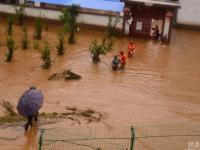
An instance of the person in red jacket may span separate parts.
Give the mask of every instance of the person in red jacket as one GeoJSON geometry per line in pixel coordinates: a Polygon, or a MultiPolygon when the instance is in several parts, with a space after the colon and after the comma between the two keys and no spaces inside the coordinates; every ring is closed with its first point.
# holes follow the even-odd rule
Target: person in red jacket
{"type": "Polygon", "coordinates": [[[126,57],[124,53],[125,52],[120,51],[119,55],[120,61],[120,65],[119,69],[120,69],[124,70],[126,63],[126,57]]]}
{"type": "Polygon", "coordinates": [[[135,45],[133,41],[129,41],[131,42],[128,44],[128,56],[131,57],[133,56],[133,53],[135,53],[135,45]]]}

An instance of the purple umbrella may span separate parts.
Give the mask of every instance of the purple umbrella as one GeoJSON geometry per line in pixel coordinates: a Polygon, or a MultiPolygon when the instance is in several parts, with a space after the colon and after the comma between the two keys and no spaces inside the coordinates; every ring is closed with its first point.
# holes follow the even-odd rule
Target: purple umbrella
{"type": "Polygon", "coordinates": [[[42,106],[44,98],[43,93],[42,95],[41,91],[35,89],[31,89],[27,91],[26,91],[19,100],[17,107],[17,109],[20,115],[25,116],[23,117],[28,117],[36,114],[38,111],[42,106]]]}

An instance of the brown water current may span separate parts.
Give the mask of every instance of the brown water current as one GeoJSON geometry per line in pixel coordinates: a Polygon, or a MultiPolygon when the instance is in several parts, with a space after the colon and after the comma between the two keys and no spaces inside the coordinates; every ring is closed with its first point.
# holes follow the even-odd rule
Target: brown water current
{"type": "MultiPolygon", "coordinates": [[[[148,40],[140,39],[134,39],[136,46],[136,54],[128,60],[125,71],[112,72],[110,65],[113,56],[120,50],[127,51],[127,46],[130,39],[126,37],[115,39],[114,50],[101,57],[101,62],[98,64],[92,64],[88,48],[90,41],[94,39],[101,40],[103,36],[103,32],[99,31],[81,30],[77,33],[77,43],[74,45],[66,45],[67,48],[64,56],[57,56],[55,47],[57,40],[57,31],[59,27],[55,25],[49,26],[49,31],[43,33],[43,37],[41,45],[47,39],[52,50],[52,59],[55,61],[49,70],[42,69],[40,65],[42,64],[40,52],[33,49],[33,25],[28,22],[28,29],[31,48],[27,50],[21,50],[21,45],[17,43],[18,48],[15,52],[13,62],[9,63],[4,62],[7,49],[5,45],[6,37],[6,32],[5,24],[0,24],[0,98],[10,102],[15,106],[22,93],[29,88],[29,86],[34,85],[44,93],[45,98],[44,105],[40,112],[62,112],[66,106],[76,106],[86,108],[91,108],[107,114],[106,119],[101,123],[110,126],[121,125],[119,126],[141,125],[160,124],[182,122],[188,122],[193,123],[200,122],[200,40],[200,32],[174,29],[170,46],[148,40]],[[69,68],[83,77],[78,81],[66,81],[62,80],[56,81],[48,81],[48,78],[51,73],[59,72],[69,68]]],[[[0,143],[3,149],[36,149],[37,129],[30,133],[24,133],[24,127],[9,127],[0,129],[0,143]]],[[[71,123],[67,120],[59,123],[43,126],[38,128],[68,127],[71,123]]],[[[14,38],[16,42],[20,42],[22,37],[22,29],[18,26],[14,26],[14,38]]],[[[4,115],[3,108],[0,107],[0,115],[4,115]]]]}

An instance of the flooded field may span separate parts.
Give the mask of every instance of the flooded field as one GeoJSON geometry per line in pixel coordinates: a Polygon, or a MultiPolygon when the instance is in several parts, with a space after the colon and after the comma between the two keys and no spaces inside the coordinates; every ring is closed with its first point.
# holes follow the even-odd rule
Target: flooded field
{"type": "MultiPolygon", "coordinates": [[[[113,72],[110,65],[112,58],[120,50],[127,51],[127,46],[130,39],[125,37],[116,39],[115,41],[114,50],[101,57],[101,61],[98,65],[92,63],[88,49],[91,40],[95,39],[101,40],[104,32],[85,29],[81,29],[77,34],[77,43],[74,45],[65,44],[67,48],[64,56],[57,56],[55,47],[57,40],[57,33],[59,26],[54,25],[50,26],[48,32],[44,31],[42,40],[39,45],[42,47],[45,40],[48,41],[52,50],[52,57],[54,62],[49,70],[45,70],[41,68],[41,55],[38,50],[33,49],[33,23],[28,23],[28,31],[31,42],[29,50],[22,50],[20,43],[22,36],[22,28],[18,26],[14,26],[14,38],[17,43],[18,48],[15,52],[13,62],[9,63],[5,63],[5,54],[7,50],[5,43],[6,39],[6,28],[1,19],[0,30],[0,100],[6,100],[15,106],[23,92],[28,89],[33,84],[44,93],[45,99],[43,107],[39,112],[62,112],[66,106],[75,106],[83,108],[90,108],[106,114],[106,118],[101,123],[92,123],[91,125],[103,125],[111,127],[118,126],[123,127],[133,125],[147,125],[183,122],[184,123],[200,123],[200,66],[200,32],[174,29],[170,46],[143,39],[134,39],[136,46],[136,53],[133,58],[128,59],[125,71],[113,72]],[[62,80],[56,81],[49,81],[48,78],[51,73],[59,72],[69,68],[73,71],[81,75],[82,79],[78,81],[66,81],[62,80]]],[[[32,133],[24,133],[23,126],[14,127],[4,127],[0,128],[0,139],[1,149],[9,150],[16,149],[37,149],[37,141],[38,131],[36,127],[32,133]]],[[[70,120],[66,120],[53,124],[40,126],[37,128],[52,128],[59,127],[64,128],[72,126],[70,120]]],[[[74,126],[91,126],[83,123],[84,124],[74,124],[74,126]]],[[[0,107],[0,116],[4,115],[3,108],[0,107]]]]}

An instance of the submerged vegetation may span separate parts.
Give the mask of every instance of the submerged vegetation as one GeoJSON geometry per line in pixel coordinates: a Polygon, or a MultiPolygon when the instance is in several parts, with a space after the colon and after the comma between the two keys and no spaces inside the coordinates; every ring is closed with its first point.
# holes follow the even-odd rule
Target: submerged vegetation
{"type": "Polygon", "coordinates": [[[51,66],[51,49],[49,47],[48,42],[45,42],[44,48],[42,49],[41,54],[42,56],[41,57],[43,61],[43,63],[42,67],[45,69],[49,69],[51,66]]]}
{"type": "Polygon", "coordinates": [[[75,32],[77,27],[76,20],[77,15],[78,17],[79,11],[79,6],[75,5],[73,5],[69,7],[64,9],[62,12],[62,16],[61,14],[60,19],[64,24],[64,29],[70,33],[68,40],[69,45],[70,44],[74,44],[75,42],[75,32]]]}
{"type": "Polygon", "coordinates": [[[111,38],[117,35],[116,32],[117,34],[116,29],[117,25],[120,21],[120,17],[118,16],[115,17],[111,15],[109,15],[109,17],[106,29],[106,38],[110,39],[111,38]]]}
{"type": "Polygon", "coordinates": [[[106,30],[106,34],[102,40],[103,41],[99,42],[96,40],[91,41],[90,46],[89,44],[89,49],[92,59],[92,61],[96,63],[100,61],[100,55],[103,55],[112,50],[112,49],[114,42],[113,37],[116,36],[116,27],[118,22],[119,24],[119,16],[118,16],[114,19],[113,20],[113,16],[110,15],[109,18],[106,30]]]}
{"type": "Polygon", "coordinates": [[[17,21],[19,25],[23,25],[24,24],[24,20],[26,15],[25,10],[25,5],[24,4],[20,4],[19,7],[15,7],[16,17],[17,21]]]}
{"type": "Polygon", "coordinates": [[[67,70],[62,71],[64,72],[58,73],[54,73],[51,75],[50,76],[48,79],[49,80],[57,80],[65,78],[63,79],[68,80],[77,80],[81,79],[81,76],[73,72],[69,69],[67,70]]]}
{"type": "Polygon", "coordinates": [[[58,43],[56,47],[57,49],[57,54],[59,55],[63,55],[65,50],[64,45],[64,35],[63,34],[59,34],[58,37],[58,43]]]}
{"type": "Polygon", "coordinates": [[[29,44],[28,35],[26,27],[23,27],[23,34],[22,43],[22,47],[23,49],[27,49],[29,44]]]}
{"type": "Polygon", "coordinates": [[[16,48],[14,40],[13,41],[12,37],[8,37],[10,38],[7,38],[7,44],[8,52],[6,54],[6,62],[11,62],[13,57],[13,54],[16,48]]]}
{"type": "Polygon", "coordinates": [[[104,38],[103,38],[102,42],[99,42],[96,40],[91,41],[91,43],[89,47],[89,49],[93,62],[97,63],[98,62],[100,61],[100,55],[104,55],[105,54],[111,50],[112,50],[113,42],[114,41],[104,38]]]}
{"type": "Polygon", "coordinates": [[[9,15],[7,19],[7,33],[8,35],[12,35],[13,31],[13,27],[14,21],[15,19],[13,15],[9,15]]]}
{"type": "MultiPolygon", "coordinates": [[[[53,123],[56,122],[61,119],[68,119],[75,123],[81,124],[81,122],[88,123],[95,122],[99,122],[106,117],[106,115],[99,112],[96,112],[95,110],[87,108],[85,109],[80,108],[73,106],[66,106],[66,111],[65,111],[61,113],[54,112],[50,113],[46,113],[44,112],[39,114],[40,119],[39,122],[39,123],[44,122],[49,123],[53,123]],[[51,122],[50,121],[51,119],[51,122]]],[[[17,125],[20,122],[22,126],[22,124],[27,119],[23,117],[18,115],[14,110],[14,106],[9,103],[8,101],[3,100],[0,102],[0,106],[1,106],[5,109],[6,115],[4,116],[0,116],[0,125],[17,125]]]]}
{"type": "Polygon", "coordinates": [[[35,29],[34,38],[38,40],[40,40],[42,37],[42,27],[43,29],[42,19],[38,17],[38,18],[35,19],[35,29]]]}

